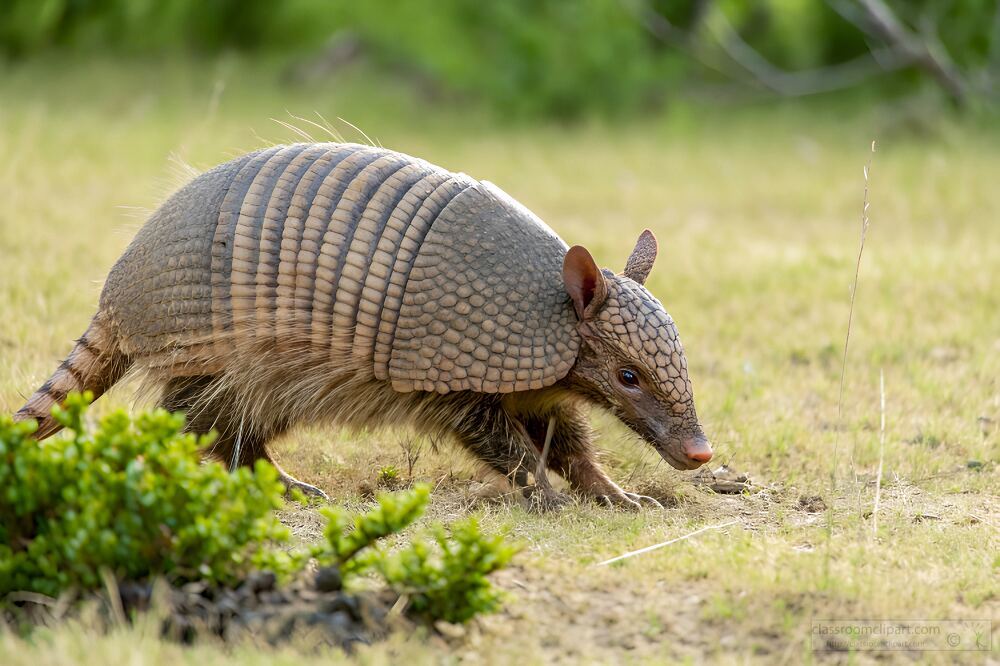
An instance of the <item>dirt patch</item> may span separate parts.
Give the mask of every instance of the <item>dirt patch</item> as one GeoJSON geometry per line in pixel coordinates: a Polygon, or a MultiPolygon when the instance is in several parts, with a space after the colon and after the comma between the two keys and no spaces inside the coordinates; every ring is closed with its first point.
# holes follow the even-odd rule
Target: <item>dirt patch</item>
{"type": "Polygon", "coordinates": [[[250,638],[273,645],[291,642],[313,646],[334,646],[347,650],[383,639],[390,631],[413,627],[409,621],[390,612],[398,596],[387,590],[376,592],[344,592],[339,570],[327,566],[286,586],[278,586],[274,575],[267,572],[254,573],[235,588],[217,587],[199,581],[172,588],[164,582],[121,582],[113,593],[56,600],[33,594],[13,595],[7,599],[13,602],[0,616],[9,628],[28,625],[53,627],[84,614],[88,606],[97,608],[97,622],[104,630],[145,613],[153,613],[158,620],[162,637],[186,643],[213,637],[228,642],[250,638]]]}
{"type": "Polygon", "coordinates": [[[817,495],[804,495],[799,497],[797,504],[798,508],[808,513],[819,513],[825,511],[827,508],[827,504],[821,496],[817,495]]]}
{"type": "Polygon", "coordinates": [[[512,568],[496,574],[496,583],[510,592],[511,600],[499,614],[486,617],[468,628],[466,635],[449,641],[458,651],[467,650],[471,657],[486,633],[495,638],[506,635],[515,641],[519,635],[542,647],[543,653],[537,656],[545,663],[612,663],[627,655],[631,658],[670,657],[674,659],[696,659],[710,651],[712,638],[699,630],[699,618],[706,598],[695,588],[679,589],[655,581],[640,590],[634,585],[608,579],[578,580],[571,583],[534,568],[512,568]]]}

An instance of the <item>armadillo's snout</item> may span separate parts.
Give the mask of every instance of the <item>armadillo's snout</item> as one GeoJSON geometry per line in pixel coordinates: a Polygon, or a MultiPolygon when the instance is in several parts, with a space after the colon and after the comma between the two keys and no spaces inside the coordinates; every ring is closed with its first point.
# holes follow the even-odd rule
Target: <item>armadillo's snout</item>
{"type": "Polygon", "coordinates": [[[682,448],[684,454],[688,461],[689,468],[693,469],[711,460],[713,453],[712,449],[708,441],[703,438],[691,438],[683,441],[682,448]]]}

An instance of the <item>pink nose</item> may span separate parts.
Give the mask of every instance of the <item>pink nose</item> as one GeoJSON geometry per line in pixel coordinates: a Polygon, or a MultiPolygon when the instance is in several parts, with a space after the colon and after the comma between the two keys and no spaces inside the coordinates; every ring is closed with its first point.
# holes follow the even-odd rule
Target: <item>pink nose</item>
{"type": "Polygon", "coordinates": [[[699,463],[704,463],[709,461],[713,456],[713,452],[709,443],[703,439],[692,439],[684,441],[683,448],[684,454],[690,459],[699,463]]]}

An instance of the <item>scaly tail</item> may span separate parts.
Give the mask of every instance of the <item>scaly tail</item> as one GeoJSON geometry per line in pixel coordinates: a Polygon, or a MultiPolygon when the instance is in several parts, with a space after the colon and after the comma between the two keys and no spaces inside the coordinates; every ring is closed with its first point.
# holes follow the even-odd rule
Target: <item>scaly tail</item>
{"type": "Polygon", "coordinates": [[[117,382],[128,369],[131,362],[119,349],[114,335],[101,313],[97,313],[87,330],[77,341],[72,351],[49,379],[40,387],[14,416],[15,421],[34,419],[39,423],[35,436],[39,441],[57,433],[62,427],[50,414],[53,405],[61,403],[71,391],[92,391],[95,400],[117,382]]]}

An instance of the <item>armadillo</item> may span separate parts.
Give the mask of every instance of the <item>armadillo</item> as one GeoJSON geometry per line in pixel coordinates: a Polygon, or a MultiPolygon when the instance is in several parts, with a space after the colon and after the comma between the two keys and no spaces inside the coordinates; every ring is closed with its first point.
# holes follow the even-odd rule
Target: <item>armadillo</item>
{"type": "MultiPolygon", "coordinates": [[[[598,465],[586,408],[593,404],[611,411],[677,469],[695,469],[713,455],[696,414],[686,360],[673,319],[643,285],[656,257],[657,243],[650,230],[642,233],[621,274],[599,268],[585,247],[569,247],[548,225],[496,186],[391,150],[351,144],[317,143],[269,147],[232,160],[197,177],[158,207],[108,274],[93,321],[60,366],[14,417],[37,419],[39,440],[61,428],[49,411],[70,392],[88,390],[98,397],[127,374],[139,373],[161,393],[160,406],[187,413],[188,430],[218,433],[209,454],[237,466],[270,459],[267,443],[297,424],[322,422],[360,429],[405,424],[430,435],[451,437],[526,493],[552,506],[566,500],[542,477],[528,484],[551,426],[551,451],[543,462],[583,495],[634,508],[642,497],[622,490],[598,465]]],[[[280,471],[287,487],[322,492],[280,471]]]]}

